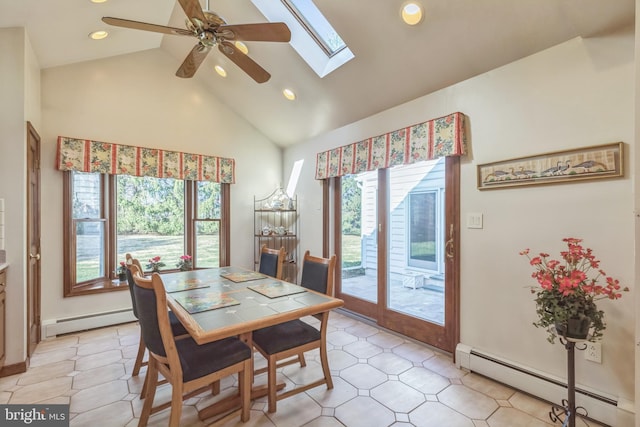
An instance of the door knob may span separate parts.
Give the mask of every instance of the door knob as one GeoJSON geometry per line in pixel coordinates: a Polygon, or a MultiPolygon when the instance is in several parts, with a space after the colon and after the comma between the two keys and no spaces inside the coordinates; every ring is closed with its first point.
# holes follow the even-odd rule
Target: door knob
{"type": "Polygon", "coordinates": [[[35,254],[30,253],[29,255],[30,259],[34,259],[35,258],[36,260],[40,260],[40,255],[39,253],[34,255],[35,254]]]}

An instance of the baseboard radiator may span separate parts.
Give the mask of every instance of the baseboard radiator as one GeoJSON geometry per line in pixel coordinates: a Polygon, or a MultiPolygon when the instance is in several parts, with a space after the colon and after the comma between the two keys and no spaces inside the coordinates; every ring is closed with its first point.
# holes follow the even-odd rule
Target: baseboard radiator
{"type": "MultiPolygon", "coordinates": [[[[552,403],[559,404],[567,397],[567,387],[566,378],[556,378],[546,373],[536,371],[530,368],[484,353],[464,344],[458,344],[456,351],[456,362],[460,368],[477,373],[552,403]]],[[[620,426],[627,423],[620,420],[630,416],[633,420],[633,402],[618,402],[617,398],[610,396],[603,396],[601,392],[596,392],[576,383],[576,405],[586,408],[590,418],[610,426],[620,426]]]]}
{"type": "Polygon", "coordinates": [[[137,321],[131,309],[120,310],[60,319],[47,320],[42,322],[42,339],[54,337],[58,335],[103,327],[135,321],[137,321]]]}

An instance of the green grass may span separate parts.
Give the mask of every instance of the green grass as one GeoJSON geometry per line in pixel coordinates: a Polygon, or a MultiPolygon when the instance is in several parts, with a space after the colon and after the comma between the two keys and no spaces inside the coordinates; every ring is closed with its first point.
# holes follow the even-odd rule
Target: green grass
{"type": "MultiPolygon", "coordinates": [[[[141,262],[142,266],[146,267],[148,260],[156,256],[160,256],[165,265],[161,270],[175,269],[180,256],[184,254],[183,236],[133,235],[131,236],[120,236],[119,241],[119,250],[117,256],[118,261],[125,261],[125,253],[130,253],[141,262]]],[[[77,282],[80,282],[100,277],[100,250],[97,244],[95,236],[78,236],[78,254],[81,254],[76,265],[77,282]]],[[[197,261],[197,267],[219,267],[219,259],[217,249],[219,239],[218,235],[198,235],[199,255],[197,261]]]]}
{"type": "Polygon", "coordinates": [[[342,235],[342,269],[346,268],[355,267],[361,266],[362,262],[362,256],[361,235],[342,235]]]}
{"type": "MultiPolygon", "coordinates": [[[[125,261],[125,253],[130,253],[141,261],[144,268],[149,258],[160,256],[165,265],[161,270],[175,269],[179,258],[184,253],[183,236],[135,235],[133,236],[123,236],[119,238],[118,261],[125,261]]],[[[79,258],[77,264],[77,281],[80,282],[101,276],[99,261],[100,257],[98,245],[94,244],[97,239],[91,236],[78,236],[78,254],[82,254],[79,258]]],[[[342,244],[342,255],[343,263],[342,268],[351,268],[361,266],[362,260],[360,235],[343,235],[342,244]]],[[[216,250],[215,255],[211,249],[205,252],[205,248],[218,248],[218,235],[200,235],[199,240],[199,246],[203,252],[197,260],[197,267],[216,267],[220,264],[216,250]]]]}
{"type": "Polygon", "coordinates": [[[435,249],[435,242],[432,241],[428,242],[415,242],[411,243],[411,259],[417,259],[427,261],[435,261],[436,252],[435,249]]]}

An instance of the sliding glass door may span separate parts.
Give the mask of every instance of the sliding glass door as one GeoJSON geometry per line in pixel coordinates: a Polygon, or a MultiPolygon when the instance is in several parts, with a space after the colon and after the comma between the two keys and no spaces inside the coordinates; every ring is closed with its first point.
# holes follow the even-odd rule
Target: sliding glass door
{"type": "Polygon", "coordinates": [[[340,224],[340,230],[336,234],[336,251],[339,255],[341,275],[337,279],[337,296],[345,300],[345,308],[375,320],[378,324],[451,352],[457,340],[458,321],[456,315],[457,264],[453,229],[457,231],[458,159],[442,159],[340,177],[333,189],[341,196],[336,198],[336,224],[340,224]]]}

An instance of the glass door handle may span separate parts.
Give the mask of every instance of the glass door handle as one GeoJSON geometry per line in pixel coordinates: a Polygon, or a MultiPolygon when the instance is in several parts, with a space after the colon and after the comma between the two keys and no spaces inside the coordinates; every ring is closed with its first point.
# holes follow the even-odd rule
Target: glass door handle
{"type": "Polygon", "coordinates": [[[453,223],[452,225],[451,223],[450,228],[449,238],[445,244],[445,253],[446,257],[450,259],[454,258],[454,249],[453,228],[453,223]]]}

